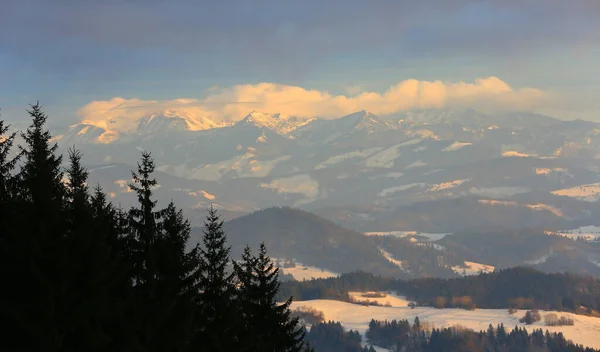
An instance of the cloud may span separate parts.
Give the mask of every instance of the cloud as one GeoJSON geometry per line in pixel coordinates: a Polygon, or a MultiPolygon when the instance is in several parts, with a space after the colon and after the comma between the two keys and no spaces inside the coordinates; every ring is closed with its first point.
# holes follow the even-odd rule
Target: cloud
{"type": "Polygon", "coordinates": [[[82,121],[104,128],[134,129],[138,119],[149,114],[169,112],[178,115],[197,119],[205,117],[215,121],[226,120],[239,120],[253,110],[299,116],[330,118],[337,118],[364,109],[380,115],[388,115],[417,108],[475,108],[485,111],[534,111],[548,104],[550,94],[534,88],[524,88],[516,89],[494,76],[477,79],[473,82],[422,81],[413,79],[398,82],[383,93],[373,92],[363,92],[352,96],[336,95],[323,91],[294,86],[271,83],[245,84],[222,89],[211,88],[203,99],[148,100],[144,101],[136,98],[128,99],[118,97],[103,101],[94,101],[81,108],[78,113],[82,121]]]}

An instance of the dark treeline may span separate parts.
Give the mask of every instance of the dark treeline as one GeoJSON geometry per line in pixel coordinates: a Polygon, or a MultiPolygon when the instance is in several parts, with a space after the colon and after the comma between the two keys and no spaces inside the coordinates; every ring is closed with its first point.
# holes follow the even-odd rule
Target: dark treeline
{"type": "Polygon", "coordinates": [[[310,331],[306,336],[311,345],[319,352],[373,352],[375,351],[373,347],[362,347],[361,343],[362,339],[360,333],[352,330],[346,331],[339,322],[328,321],[316,324],[311,326],[310,331]]]}
{"type": "Polygon", "coordinates": [[[407,320],[395,321],[371,321],[366,336],[371,344],[389,349],[395,352],[485,352],[534,352],[594,352],[598,350],[577,345],[565,339],[562,333],[554,333],[544,332],[540,329],[533,330],[530,335],[524,328],[515,327],[512,331],[507,331],[502,324],[495,328],[490,324],[487,331],[476,332],[458,327],[438,329],[425,328],[417,316],[412,326],[407,320]]]}
{"type": "Polygon", "coordinates": [[[392,290],[406,296],[420,305],[434,306],[439,308],[460,307],[469,309],[478,308],[499,308],[538,309],[568,311],[584,314],[597,314],[600,309],[600,280],[593,278],[561,273],[547,274],[528,268],[513,268],[479,275],[453,279],[438,279],[424,278],[405,281],[379,277],[363,272],[344,274],[339,277],[301,282],[284,282],[279,293],[283,296],[293,296],[298,300],[306,300],[324,298],[348,300],[347,291],[379,291],[392,290]]]}
{"type": "Polygon", "coordinates": [[[190,232],[190,224],[172,202],[160,210],[152,194],[158,182],[153,178],[154,164],[150,154],[144,152],[136,170],[132,172],[131,190],[137,195],[138,205],[126,210],[117,208],[108,201],[100,186],[88,190],[86,169],[81,164],[82,154],[70,149],[68,170],[61,170],[62,159],[45,126],[47,117],[37,103],[28,111],[32,118],[31,126],[21,134],[25,144],[14,149],[15,136],[0,120],[0,319],[4,326],[0,340],[0,351],[308,351],[304,341],[305,331],[290,314],[291,297],[278,304],[275,298],[279,288],[278,273],[262,244],[255,254],[247,247],[240,261],[231,261],[221,219],[214,209],[210,209],[201,241],[191,250],[185,250],[190,232]]]}

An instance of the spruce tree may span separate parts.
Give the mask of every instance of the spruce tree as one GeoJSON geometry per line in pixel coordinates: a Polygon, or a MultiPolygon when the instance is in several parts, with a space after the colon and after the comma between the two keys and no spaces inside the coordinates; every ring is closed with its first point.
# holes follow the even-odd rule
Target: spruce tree
{"type": "Polygon", "coordinates": [[[160,314],[162,324],[156,336],[156,351],[186,351],[191,343],[193,332],[194,307],[193,302],[194,297],[192,272],[196,267],[196,257],[186,252],[186,245],[190,235],[191,228],[189,222],[184,219],[183,212],[177,209],[172,201],[165,210],[161,233],[156,243],[157,249],[157,268],[159,273],[156,296],[160,303],[160,314]]]}
{"type": "Polygon", "coordinates": [[[307,348],[304,344],[304,331],[299,325],[299,318],[291,316],[290,306],[292,302],[291,298],[279,305],[276,300],[280,284],[278,278],[279,269],[275,267],[267,252],[266,246],[262,243],[259,248],[258,256],[252,257],[248,248],[244,252],[242,263],[236,266],[240,283],[240,304],[245,321],[246,335],[252,337],[246,345],[248,351],[275,351],[280,352],[303,351],[307,348]]]}
{"type": "Polygon", "coordinates": [[[198,268],[194,274],[196,278],[196,289],[199,294],[196,300],[198,316],[196,317],[197,331],[193,344],[195,350],[218,352],[240,351],[245,350],[238,344],[237,313],[234,302],[235,294],[234,276],[228,268],[230,261],[230,248],[226,244],[226,237],[223,227],[223,223],[216,209],[211,206],[208,216],[204,223],[202,243],[198,248],[198,268]]]}
{"type": "Polygon", "coordinates": [[[20,283],[20,280],[27,280],[27,277],[21,277],[27,274],[26,269],[17,266],[27,263],[21,251],[20,247],[27,244],[20,236],[21,229],[19,224],[16,220],[18,214],[14,198],[15,188],[13,171],[18,158],[11,159],[10,155],[16,134],[8,134],[9,126],[4,125],[4,121],[0,120],[0,276],[3,282],[3,287],[0,291],[0,316],[7,326],[3,331],[7,337],[0,339],[0,350],[9,350],[18,346],[19,338],[25,335],[23,328],[18,321],[26,318],[14,303],[16,298],[20,300],[23,293],[18,287],[11,287],[20,283]]]}
{"type": "Polygon", "coordinates": [[[66,330],[69,325],[68,318],[64,313],[69,305],[67,253],[64,212],[66,191],[61,179],[63,175],[60,168],[62,158],[56,154],[57,145],[51,143],[51,135],[45,128],[47,117],[38,102],[28,110],[32,122],[28,129],[21,135],[25,142],[25,146],[20,146],[23,163],[11,188],[11,206],[10,219],[12,230],[3,236],[3,258],[9,265],[10,270],[3,271],[2,305],[3,321],[6,326],[10,326],[2,342],[4,350],[13,350],[17,345],[20,350],[37,351],[57,351],[62,349],[66,330]]]}
{"type": "Polygon", "coordinates": [[[88,172],[81,164],[82,155],[78,150],[70,149],[69,154],[70,165],[67,171],[67,202],[66,206],[68,253],[69,269],[71,270],[69,284],[70,308],[66,313],[69,317],[70,325],[65,338],[64,350],[79,351],[100,351],[115,347],[111,340],[111,333],[121,316],[120,311],[121,307],[111,300],[111,291],[124,288],[118,286],[118,275],[121,271],[119,267],[121,261],[113,255],[110,240],[112,235],[110,226],[112,219],[107,217],[103,219],[107,224],[101,224],[94,216],[94,210],[90,201],[87,183],[88,172]]]}
{"type": "MultiPolygon", "coordinates": [[[[17,132],[9,133],[10,126],[6,125],[3,120],[0,120],[0,214],[5,214],[7,204],[9,195],[8,193],[11,187],[10,182],[13,176],[12,173],[18,160],[18,156],[11,159],[10,155],[17,132]]],[[[2,217],[0,221],[1,222],[5,219],[2,217]]]]}
{"type": "Polygon", "coordinates": [[[155,165],[150,153],[143,151],[141,160],[138,164],[137,171],[132,171],[132,177],[133,181],[129,186],[132,191],[136,193],[139,207],[134,207],[130,209],[128,218],[129,222],[129,229],[128,248],[132,263],[133,272],[136,327],[140,344],[144,349],[151,351],[158,347],[155,340],[162,322],[160,316],[161,312],[161,303],[157,298],[157,288],[159,277],[159,273],[157,265],[158,255],[157,241],[160,235],[160,229],[162,225],[163,211],[156,211],[157,200],[153,199],[153,190],[158,184],[153,175],[155,165]]]}
{"type": "Polygon", "coordinates": [[[105,329],[110,336],[108,351],[137,351],[141,350],[135,330],[134,319],[136,312],[132,283],[133,269],[132,262],[129,256],[127,239],[128,229],[128,223],[127,214],[121,209],[116,209],[107,199],[101,187],[97,184],[90,198],[92,214],[92,220],[91,227],[96,231],[102,234],[108,246],[110,259],[114,266],[110,276],[111,284],[106,293],[110,302],[110,320],[105,329]]]}

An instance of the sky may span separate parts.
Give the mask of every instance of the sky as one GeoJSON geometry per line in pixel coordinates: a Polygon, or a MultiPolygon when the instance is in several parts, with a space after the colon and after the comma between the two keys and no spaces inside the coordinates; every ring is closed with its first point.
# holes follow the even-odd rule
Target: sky
{"type": "Polygon", "coordinates": [[[332,118],[363,109],[382,115],[415,108],[472,107],[491,112],[509,110],[539,112],[566,119],[579,118],[600,121],[600,11],[599,0],[477,0],[304,0],[300,1],[238,0],[207,1],[197,0],[1,0],[0,5],[0,107],[4,119],[17,121],[26,117],[24,111],[29,104],[39,100],[55,123],[69,124],[81,120],[101,119],[112,113],[135,116],[167,108],[217,119],[238,119],[252,110],[332,118]]]}

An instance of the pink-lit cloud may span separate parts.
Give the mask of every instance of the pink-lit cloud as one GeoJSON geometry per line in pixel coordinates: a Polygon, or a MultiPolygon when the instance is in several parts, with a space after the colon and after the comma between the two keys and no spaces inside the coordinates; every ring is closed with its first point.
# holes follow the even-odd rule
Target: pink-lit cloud
{"type": "Polygon", "coordinates": [[[150,100],[144,101],[136,98],[128,99],[117,97],[104,101],[94,101],[81,108],[78,113],[82,121],[108,129],[128,130],[135,128],[138,119],[151,114],[164,113],[187,117],[192,119],[207,118],[215,121],[228,120],[239,120],[253,110],[288,115],[329,118],[337,118],[363,109],[379,115],[388,115],[416,108],[474,108],[486,111],[534,111],[548,104],[550,95],[546,92],[533,88],[514,88],[500,79],[492,76],[469,82],[422,81],[413,79],[403,80],[394,85],[384,92],[364,92],[354,95],[334,95],[328,92],[300,87],[270,83],[238,85],[229,88],[209,90],[203,99],[150,100]]]}

